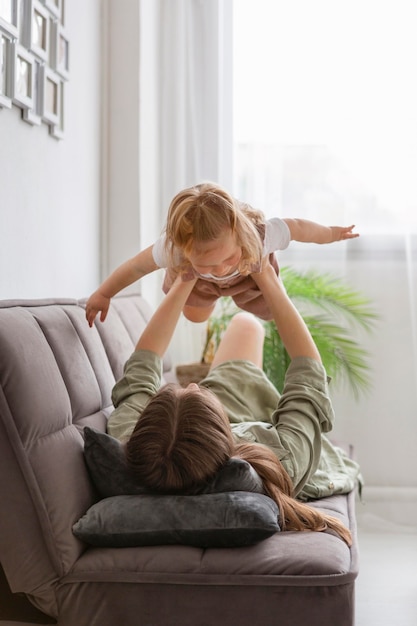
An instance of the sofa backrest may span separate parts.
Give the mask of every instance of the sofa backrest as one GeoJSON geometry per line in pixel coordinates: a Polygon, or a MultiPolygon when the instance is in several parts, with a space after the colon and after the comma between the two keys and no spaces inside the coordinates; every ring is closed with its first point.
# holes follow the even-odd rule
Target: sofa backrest
{"type": "MultiPolygon", "coordinates": [[[[0,519],[0,559],[12,589],[45,598],[50,594],[55,582],[70,569],[85,548],[72,534],[72,525],[96,499],[84,462],[82,430],[85,424],[105,431],[107,418],[112,409],[111,390],[147,321],[151,313],[149,306],[138,294],[114,298],[106,321],[89,328],[85,318],[84,301],[70,300],[0,301],[0,500],[2,504],[0,519]]],[[[166,358],[164,365],[165,374],[170,375],[171,362],[166,358]]]]}

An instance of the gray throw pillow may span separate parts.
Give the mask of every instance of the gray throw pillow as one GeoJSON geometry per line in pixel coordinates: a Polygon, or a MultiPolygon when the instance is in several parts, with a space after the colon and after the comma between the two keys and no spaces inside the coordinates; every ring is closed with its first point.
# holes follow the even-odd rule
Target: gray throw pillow
{"type": "Polygon", "coordinates": [[[94,546],[111,547],[123,547],[179,544],[205,548],[213,548],[249,546],[269,537],[280,530],[278,523],[278,508],[275,502],[267,496],[258,493],[238,492],[228,492],[190,496],[172,495],[154,495],[116,496],[104,499],[93,505],[73,527],[74,534],[81,540],[94,546]]]}
{"type": "MultiPolygon", "coordinates": [[[[84,427],[84,456],[91,479],[99,495],[103,498],[120,495],[135,495],[147,493],[145,488],[137,483],[130,473],[125,460],[124,446],[118,440],[107,434],[89,427],[84,427]]],[[[211,493],[220,493],[232,491],[241,491],[259,493],[263,493],[263,486],[260,477],[251,465],[242,459],[232,458],[225,465],[213,478],[201,487],[198,492],[202,494],[211,493]]]]}
{"type": "Polygon", "coordinates": [[[103,499],[92,506],[73,527],[74,534],[84,542],[97,546],[122,547],[173,544],[182,544],[201,547],[230,547],[251,545],[279,531],[277,505],[272,499],[264,495],[262,482],[258,474],[248,462],[237,458],[231,458],[212,479],[202,486],[197,495],[162,495],[149,492],[132,477],[126,464],[124,445],[109,435],[89,427],[84,427],[84,454],[89,473],[99,495],[103,499]]]}

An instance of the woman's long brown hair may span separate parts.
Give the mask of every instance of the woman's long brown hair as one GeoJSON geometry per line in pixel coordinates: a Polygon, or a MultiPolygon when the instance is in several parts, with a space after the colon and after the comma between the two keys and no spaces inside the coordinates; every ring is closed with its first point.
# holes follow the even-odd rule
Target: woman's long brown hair
{"type": "Polygon", "coordinates": [[[278,505],[280,512],[280,525],[282,530],[289,530],[302,531],[306,530],[319,531],[331,530],[335,532],[346,542],[348,546],[352,545],[352,539],[350,531],[335,517],[321,513],[312,507],[297,500],[292,496],[293,490],[292,481],[277,457],[270,449],[263,445],[255,443],[237,443],[234,455],[249,462],[262,479],[265,491],[278,505]]]}
{"type": "Polygon", "coordinates": [[[227,461],[233,455],[234,441],[229,422],[222,405],[215,395],[203,387],[197,393],[192,389],[181,389],[175,384],[167,384],[151,399],[142,413],[126,446],[126,459],[132,473],[140,483],[152,490],[163,492],[192,492],[214,475],[227,461]]]}
{"type": "Polygon", "coordinates": [[[264,490],[278,505],[280,512],[280,525],[283,530],[304,531],[308,530],[321,532],[328,530],[335,531],[350,547],[352,540],[350,532],[337,518],[326,515],[294,498],[292,482],[288,474],[276,455],[266,446],[256,443],[235,443],[229,421],[222,405],[215,395],[207,389],[200,387],[198,392],[192,389],[181,389],[176,385],[170,384],[163,387],[150,401],[139,418],[131,437],[126,445],[126,455],[128,466],[138,482],[152,490],[165,493],[192,493],[205,483],[234,455],[250,463],[262,479],[264,490]]]}

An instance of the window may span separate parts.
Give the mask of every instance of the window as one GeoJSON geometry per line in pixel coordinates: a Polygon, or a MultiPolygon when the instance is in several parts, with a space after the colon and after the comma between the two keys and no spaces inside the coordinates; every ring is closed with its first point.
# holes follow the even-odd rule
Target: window
{"type": "Polygon", "coordinates": [[[417,83],[416,79],[417,39],[414,34],[414,0],[348,0],[239,0],[234,3],[234,175],[235,195],[263,209],[267,215],[296,216],[328,223],[357,224],[361,233],[380,234],[417,233],[417,83]]]}

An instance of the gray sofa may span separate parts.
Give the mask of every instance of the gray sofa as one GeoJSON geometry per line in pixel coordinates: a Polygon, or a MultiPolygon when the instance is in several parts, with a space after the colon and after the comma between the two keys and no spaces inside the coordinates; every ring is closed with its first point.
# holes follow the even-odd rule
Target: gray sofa
{"type": "MultiPolygon", "coordinates": [[[[354,622],[354,587],[358,569],[358,557],[353,494],[332,497],[312,504],[340,517],[352,530],[354,542],[350,550],[339,538],[327,533],[280,532],[252,546],[208,549],[181,545],[111,548],[88,546],[73,535],[72,526],[97,499],[84,459],[83,427],[88,426],[104,432],[111,407],[111,391],[151,312],[147,303],[137,294],[114,298],[107,321],[90,329],[84,318],[83,300],[0,301],[0,489],[0,560],[12,592],[26,595],[34,606],[63,626],[219,626],[235,624],[242,626],[352,626],[354,622]]],[[[172,378],[172,363],[167,356],[163,365],[166,376],[172,378]]]]}

